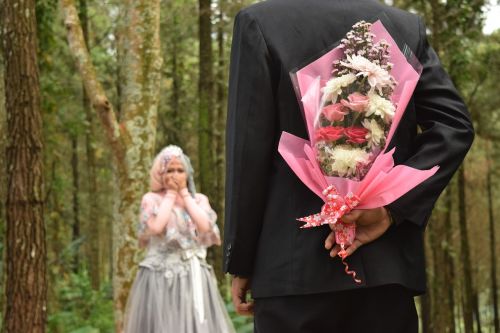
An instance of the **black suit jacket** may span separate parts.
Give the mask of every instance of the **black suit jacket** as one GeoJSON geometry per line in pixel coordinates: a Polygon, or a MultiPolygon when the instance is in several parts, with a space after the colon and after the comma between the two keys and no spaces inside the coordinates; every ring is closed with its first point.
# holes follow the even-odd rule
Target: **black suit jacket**
{"type": "Polygon", "coordinates": [[[396,283],[411,289],[415,295],[424,293],[426,288],[423,233],[436,201],[463,159],[473,140],[474,132],[467,109],[426,38],[426,30],[420,18],[416,15],[369,0],[269,0],[246,7],[238,13],[235,19],[231,54],[227,127],[227,160],[224,259],[225,272],[252,277],[252,296],[257,297],[315,293],[396,283]],[[282,130],[307,139],[307,132],[289,75],[290,70],[301,66],[343,37],[353,24],[362,19],[372,21],[380,15],[388,16],[390,23],[386,28],[410,47],[423,65],[423,72],[413,97],[388,148],[396,147],[395,162],[423,170],[440,165],[438,173],[387,207],[396,221],[381,238],[359,248],[347,261],[364,283],[356,285],[346,273],[339,257],[332,259],[324,248],[324,242],[330,227],[302,229],[296,218],[319,212],[323,202],[300,181],[278,153],[277,147],[282,130]]]}

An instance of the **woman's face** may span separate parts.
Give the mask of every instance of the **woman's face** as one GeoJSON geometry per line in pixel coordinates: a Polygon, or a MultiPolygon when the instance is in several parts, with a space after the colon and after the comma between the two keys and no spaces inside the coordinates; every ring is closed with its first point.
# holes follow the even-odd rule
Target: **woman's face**
{"type": "Polygon", "coordinates": [[[162,178],[164,184],[167,184],[172,178],[179,186],[187,181],[187,174],[183,164],[182,163],[178,158],[174,157],[173,157],[168,164],[166,172],[162,175],[163,180],[162,178]]]}

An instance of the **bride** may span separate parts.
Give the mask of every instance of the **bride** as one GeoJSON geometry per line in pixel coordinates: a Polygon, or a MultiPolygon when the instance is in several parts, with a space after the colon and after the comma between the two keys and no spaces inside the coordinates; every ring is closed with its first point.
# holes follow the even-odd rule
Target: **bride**
{"type": "Polygon", "coordinates": [[[150,175],[150,191],[143,196],[141,206],[141,215],[138,233],[140,246],[147,248],[146,257],[139,263],[139,269],[129,295],[125,315],[124,333],[205,332],[235,332],[219,293],[213,269],[205,260],[207,247],[220,244],[220,236],[216,221],[216,214],[212,209],[206,196],[196,192],[193,177],[193,170],[189,159],[179,147],[171,145],[163,149],[154,160],[150,175]]]}

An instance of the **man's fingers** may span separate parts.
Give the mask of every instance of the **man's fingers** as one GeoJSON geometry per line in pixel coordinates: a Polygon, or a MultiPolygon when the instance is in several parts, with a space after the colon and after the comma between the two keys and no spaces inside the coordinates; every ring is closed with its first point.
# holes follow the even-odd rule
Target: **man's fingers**
{"type": "Polygon", "coordinates": [[[248,316],[253,315],[254,302],[247,302],[246,303],[242,303],[238,304],[235,308],[237,313],[240,315],[246,315],[248,316]]]}
{"type": "Polygon", "coordinates": [[[343,258],[345,258],[353,254],[362,244],[358,239],[355,239],[353,243],[345,250],[343,254],[343,258]]]}
{"type": "Polygon", "coordinates": [[[330,251],[330,256],[333,258],[339,253],[341,249],[340,245],[336,244],[334,248],[330,251]]]}
{"type": "Polygon", "coordinates": [[[362,212],[361,210],[356,210],[356,209],[342,216],[341,220],[346,223],[355,223],[358,219],[360,216],[362,212]]]}
{"type": "Polygon", "coordinates": [[[249,291],[248,287],[249,283],[248,279],[238,277],[234,277],[232,282],[231,291],[232,301],[236,312],[240,315],[244,315],[249,316],[253,314],[253,301],[247,301],[247,296],[249,291]]]}
{"type": "Polygon", "coordinates": [[[328,250],[330,250],[335,243],[335,233],[333,230],[327,237],[325,241],[325,248],[328,250]]]}

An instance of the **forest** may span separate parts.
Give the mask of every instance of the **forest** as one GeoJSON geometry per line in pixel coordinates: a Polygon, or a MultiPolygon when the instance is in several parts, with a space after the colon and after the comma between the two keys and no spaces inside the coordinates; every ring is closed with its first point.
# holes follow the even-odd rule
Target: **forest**
{"type": "MultiPolygon", "coordinates": [[[[0,0],[0,220],[0,332],[32,332],[77,333],[120,332],[128,294],[142,254],[137,242],[137,224],[141,197],[147,190],[152,159],[161,148],[169,144],[180,145],[191,158],[199,191],[206,194],[218,216],[218,227],[224,229],[225,134],[229,64],[234,17],[240,9],[258,1],[238,0],[0,0]],[[29,86],[20,87],[15,76],[25,76],[29,86]]],[[[484,26],[488,12],[500,2],[483,0],[385,0],[388,4],[416,13],[425,19],[430,41],[467,105],[472,116],[476,134],[472,149],[437,203],[425,233],[428,293],[416,299],[422,332],[500,332],[498,279],[500,200],[494,198],[500,194],[500,97],[497,79],[500,75],[500,30],[485,33],[484,26]]],[[[207,260],[214,267],[221,292],[237,332],[253,332],[252,318],[237,316],[230,300],[230,277],[222,272],[222,247],[212,247],[207,260]]]]}

